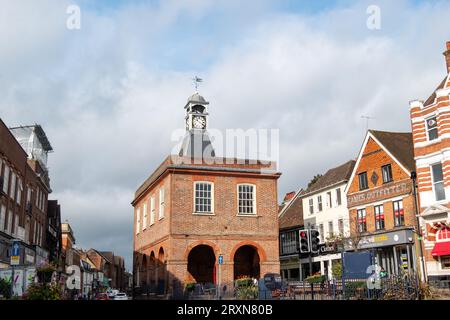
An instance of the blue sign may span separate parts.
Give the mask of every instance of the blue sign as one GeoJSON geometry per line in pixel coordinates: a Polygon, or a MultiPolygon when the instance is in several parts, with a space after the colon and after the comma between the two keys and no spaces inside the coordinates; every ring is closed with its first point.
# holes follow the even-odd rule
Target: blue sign
{"type": "Polygon", "coordinates": [[[12,247],[12,254],[10,255],[15,256],[20,256],[20,246],[18,242],[13,242],[12,247]]]}
{"type": "Polygon", "coordinates": [[[219,255],[218,260],[218,264],[221,265],[223,264],[223,255],[219,255]]]}

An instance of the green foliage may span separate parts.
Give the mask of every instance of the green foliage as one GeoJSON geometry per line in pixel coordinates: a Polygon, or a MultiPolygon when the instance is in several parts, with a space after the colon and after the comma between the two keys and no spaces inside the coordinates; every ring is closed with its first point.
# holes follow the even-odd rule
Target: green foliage
{"type": "Polygon", "coordinates": [[[258,299],[258,286],[253,283],[253,279],[249,277],[241,277],[235,281],[235,287],[236,298],[242,300],[258,299]]]}
{"type": "Polygon", "coordinates": [[[9,280],[4,279],[0,279],[0,295],[7,299],[9,299],[11,296],[11,281],[9,280]]]}
{"type": "Polygon", "coordinates": [[[55,284],[50,284],[34,283],[29,286],[26,295],[23,297],[28,300],[60,300],[61,298],[61,291],[59,286],[55,284]]]}
{"type": "Polygon", "coordinates": [[[364,299],[365,297],[365,291],[364,291],[367,287],[365,281],[351,281],[353,282],[347,281],[349,282],[345,282],[345,286],[344,295],[345,299],[351,299],[349,298],[360,299],[364,299]]]}
{"type": "Polygon", "coordinates": [[[333,262],[332,269],[332,274],[334,278],[339,279],[342,277],[342,265],[341,261],[337,262],[333,262]]]}
{"type": "Polygon", "coordinates": [[[322,177],[322,174],[316,174],[311,180],[308,184],[307,188],[309,189],[311,187],[322,177]]]}
{"type": "Polygon", "coordinates": [[[193,291],[195,287],[195,283],[191,282],[193,283],[186,283],[185,286],[185,290],[188,291],[193,291]]]}
{"type": "Polygon", "coordinates": [[[310,276],[305,279],[308,283],[312,284],[316,283],[320,283],[325,282],[327,278],[326,277],[325,275],[321,275],[320,274],[316,275],[310,276]]]}

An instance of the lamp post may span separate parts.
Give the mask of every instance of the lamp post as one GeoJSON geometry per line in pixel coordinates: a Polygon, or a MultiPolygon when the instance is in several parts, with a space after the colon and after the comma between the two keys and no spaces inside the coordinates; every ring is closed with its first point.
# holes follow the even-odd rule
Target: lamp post
{"type": "Polygon", "coordinates": [[[427,281],[425,274],[425,268],[423,250],[423,240],[421,228],[420,229],[419,212],[418,200],[417,191],[417,187],[416,183],[417,179],[417,173],[414,171],[411,172],[411,177],[413,184],[414,205],[416,220],[416,226],[418,238],[419,250],[420,254],[421,282],[426,283],[427,281]]]}

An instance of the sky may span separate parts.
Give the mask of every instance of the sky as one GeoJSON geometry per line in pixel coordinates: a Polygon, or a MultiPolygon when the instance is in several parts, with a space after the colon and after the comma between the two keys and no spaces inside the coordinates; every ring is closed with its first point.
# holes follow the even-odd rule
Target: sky
{"type": "Polygon", "coordinates": [[[130,203],[137,188],[173,149],[172,132],[184,128],[184,104],[194,90],[191,79],[195,74],[205,80],[198,91],[210,102],[210,127],[222,130],[233,128],[279,129],[279,169],[282,173],[279,183],[279,196],[305,186],[313,176],[357,157],[366,129],[366,121],[360,116],[370,116],[369,128],[390,131],[410,131],[409,100],[427,98],[445,75],[444,48],[450,37],[450,1],[323,1],[298,1],[170,0],[162,1],[26,0],[16,1],[0,0],[0,117],[9,126],[41,123],[55,151],[48,156],[52,190],[51,199],[58,199],[62,207],[62,219],[70,221],[79,247],[115,252],[125,257],[127,268],[131,269],[133,209],[130,203]],[[72,4],[80,8],[80,29],[67,29],[67,20],[72,16],[66,10],[72,4]],[[367,28],[367,21],[371,15],[366,9],[373,4],[380,9],[380,28],[367,28]]]}

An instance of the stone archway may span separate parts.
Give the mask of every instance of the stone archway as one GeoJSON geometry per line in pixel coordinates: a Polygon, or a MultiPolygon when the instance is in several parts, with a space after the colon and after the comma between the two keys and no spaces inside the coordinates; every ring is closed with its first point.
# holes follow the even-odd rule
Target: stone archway
{"type": "Polygon", "coordinates": [[[165,293],[166,283],[166,268],[165,253],[163,247],[160,247],[159,252],[158,250],[157,269],[156,273],[157,275],[157,291],[160,295],[165,293]]]}
{"type": "Polygon", "coordinates": [[[154,251],[151,251],[149,261],[149,272],[150,276],[149,277],[149,282],[150,290],[153,292],[157,291],[156,290],[156,281],[157,277],[156,272],[157,269],[156,264],[157,263],[154,251]]]}
{"type": "Polygon", "coordinates": [[[188,255],[188,273],[196,283],[216,283],[216,273],[215,266],[216,258],[214,250],[210,245],[200,244],[191,249],[188,255]]]}
{"type": "Polygon", "coordinates": [[[143,255],[141,271],[141,274],[140,279],[141,283],[139,284],[142,288],[146,289],[148,284],[148,264],[147,257],[144,253],[143,255]]]}
{"type": "Polygon", "coordinates": [[[234,279],[246,276],[253,278],[260,279],[260,257],[257,248],[251,245],[243,245],[237,249],[235,253],[233,258],[234,268],[234,279]]]}

